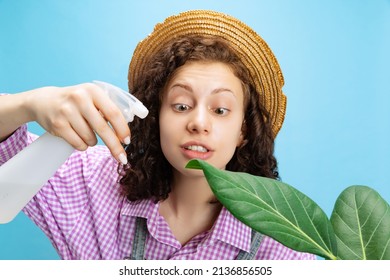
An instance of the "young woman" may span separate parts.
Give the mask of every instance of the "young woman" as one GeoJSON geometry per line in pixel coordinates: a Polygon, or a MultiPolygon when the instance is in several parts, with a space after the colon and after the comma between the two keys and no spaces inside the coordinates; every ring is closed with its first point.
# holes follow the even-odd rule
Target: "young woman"
{"type": "Polygon", "coordinates": [[[86,84],[63,88],[43,88],[19,94],[1,96],[0,123],[0,161],[4,162],[37,137],[28,132],[24,123],[35,120],[52,134],[62,137],[78,149],[29,203],[23,211],[48,235],[62,259],[314,259],[313,255],[293,251],[268,237],[254,232],[236,219],[215,199],[202,172],[184,168],[190,159],[200,158],[219,168],[274,178],[278,178],[277,163],[273,155],[274,139],[282,124],[285,110],[285,98],[281,90],[283,79],[278,63],[265,42],[245,24],[230,16],[210,11],[190,11],[167,19],[137,46],[130,64],[129,75],[129,89],[149,110],[148,118],[141,120],[136,118],[129,128],[115,105],[94,85],[86,84]],[[108,146],[96,146],[95,131],[108,146]]]}

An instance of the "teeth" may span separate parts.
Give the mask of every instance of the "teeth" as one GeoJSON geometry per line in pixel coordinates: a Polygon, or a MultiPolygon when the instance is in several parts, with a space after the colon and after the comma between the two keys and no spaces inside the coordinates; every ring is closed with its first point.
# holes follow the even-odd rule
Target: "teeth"
{"type": "Polygon", "coordinates": [[[202,146],[194,145],[190,145],[192,146],[189,146],[185,149],[201,152],[207,152],[207,149],[202,146]]]}

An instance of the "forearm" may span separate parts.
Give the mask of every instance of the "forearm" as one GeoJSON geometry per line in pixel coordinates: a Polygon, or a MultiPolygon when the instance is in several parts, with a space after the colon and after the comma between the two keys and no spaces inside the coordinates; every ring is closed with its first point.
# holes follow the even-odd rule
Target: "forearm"
{"type": "Polygon", "coordinates": [[[1,142],[8,138],[17,128],[26,123],[33,120],[27,105],[28,105],[28,99],[29,91],[24,93],[4,95],[0,95],[0,142],[1,142]]]}

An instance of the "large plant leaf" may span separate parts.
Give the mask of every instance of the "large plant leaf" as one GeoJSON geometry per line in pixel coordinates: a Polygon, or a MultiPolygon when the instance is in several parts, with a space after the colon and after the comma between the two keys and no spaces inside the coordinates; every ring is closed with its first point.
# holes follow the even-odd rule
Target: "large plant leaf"
{"type": "Polygon", "coordinates": [[[374,190],[365,186],[351,186],[342,192],[336,201],[334,209],[330,219],[335,232],[338,245],[338,258],[351,260],[356,259],[390,259],[390,205],[374,190]]]}
{"type": "Polygon", "coordinates": [[[286,184],[279,181],[267,178],[255,176],[245,173],[231,172],[218,169],[203,161],[195,159],[191,161],[187,164],[186,168],[202,169],[211,188],[217,198],[236,218],[257,231],[271,237],[288,247],[298,251],[309,252],[328,259],[335,259],[337,249],[335,236],[329,220],[323,210],[312,200],[294,188],[286,184]]]}

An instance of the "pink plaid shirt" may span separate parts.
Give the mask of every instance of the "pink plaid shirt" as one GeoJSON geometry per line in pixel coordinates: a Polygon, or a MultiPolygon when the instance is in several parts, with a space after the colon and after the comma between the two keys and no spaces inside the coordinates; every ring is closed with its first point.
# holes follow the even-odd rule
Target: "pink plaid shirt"
{"type": "MultiPolygon", "coordinates": [[[[195,236],[183,247],[173,235],[167,223],[159,213],[159,203],[155,203],[150,200],[143,200],[135,203],[127,201],[119,192],[117,163],[105,146],[95,146],[84,152],[75,152],[43,187],[37,195],[29,202],[24,211],[43,231],[51,241],[62,259],[122,259],[130,255],[132,246],[136,217],[146,217],[149,234],[146,241],[145,259],[163,259],[182,260],[211,259],[218,260],[235,259],[240,250],[249,251],[251,240],[251,229],[234,218],[224,207],[211,230],[195,236]]],[[[255,259],[315,259],[315,255],[293,251],[265,235],[255,259]]],[[[20,128],[10,137],[0,144],[0,165],[6,161],[34,140],[36,136],[28,132],[26,124],[20,128]]]]}

